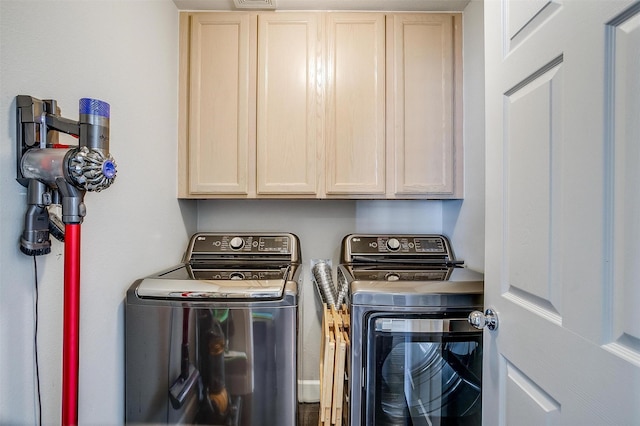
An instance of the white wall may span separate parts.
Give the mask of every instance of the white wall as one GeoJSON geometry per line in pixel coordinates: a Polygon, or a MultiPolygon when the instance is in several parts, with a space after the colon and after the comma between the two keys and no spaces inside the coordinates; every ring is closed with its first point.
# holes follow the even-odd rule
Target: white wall
{"type": "MultiPolygon", "coordinates": [[[[123,300],[127,287],[136,279],[175,263],[180,259],[189,234],[195,231],[196,216],[195,203],[180,203],[176,200],[178,12],[172,1],[1,1],[0,6],[0,233],[0,424],[36,424],[33,345],[34,323],[34,260],[20,253],[18,247],[25,207],[25,189],[15,181],[15,96],[21,94],[57,99],[63,116],[77,120],[79,97],[95,97],[111,103],[110,149],[118,165],[118,176],[113,186],[106,191],[86,194],[87,216],[82,227],[79,423],[89,425],[122,424],[124,417],[124,317],[123,300]]],[[[54,240],[51,254],[37,258],[39,289],[39,357],[44,423],[60,424],[63,246],[54,240]]]]}

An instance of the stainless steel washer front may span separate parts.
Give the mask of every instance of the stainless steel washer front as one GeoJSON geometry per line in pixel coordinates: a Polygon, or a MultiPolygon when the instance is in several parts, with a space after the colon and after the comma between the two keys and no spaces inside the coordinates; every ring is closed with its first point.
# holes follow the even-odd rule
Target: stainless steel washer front
{"type": "Polygon", "coordinates": [[[298,289],[300,250],[298,239],[294,234],[198,233],[191,238],[183,263],[157,274],[134,282],[127,292],[125,308],[126,359],[125,388],[125,422],[133,424],[271,425],[275,423],[291,426],[296,424],[297,402],[297,355],[298,289]]]}
{"type": "Polygon", "coordinates": [[[351,322],[351,368],[349,372],[350,425],[481,425],[482,333],[468,325],[467,317],[470,312],[483,307],[483,275],[464,268],[455,258],[446,237],[437,235],[349,235],[343,240],[342,263],[338,268],[338,279],[348,281],[351,322]]]}

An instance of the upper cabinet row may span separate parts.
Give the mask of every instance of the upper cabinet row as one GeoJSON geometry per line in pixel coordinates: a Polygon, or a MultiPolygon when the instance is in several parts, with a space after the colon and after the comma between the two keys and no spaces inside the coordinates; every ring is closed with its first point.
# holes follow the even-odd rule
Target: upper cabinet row
{"type": "Polygon", "coordinates": [[[180,16],[179,193],[180,198],[460,198],[462,194],[462,107],[461,14],[412,14],[305,12],[217,12],[185,13],[180,16]]]}

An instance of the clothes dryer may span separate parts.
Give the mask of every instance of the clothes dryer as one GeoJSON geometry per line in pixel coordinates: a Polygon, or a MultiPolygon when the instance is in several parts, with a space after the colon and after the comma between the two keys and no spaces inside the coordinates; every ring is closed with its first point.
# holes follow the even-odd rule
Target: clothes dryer
{"type": "Polygon", "coordinates": [[[483,275],[465,268],[462,262],[456,259],[448,239],[441,235],[353,235],[345,236],[342,246],[342,259],[337,272],[339,282],[349,286],[349,305],[351,320],[351,351],[349,377],[350,425],[481,425],[482,332],[469,325],[467,318],[470,313],[483,307],[483,275]]]}

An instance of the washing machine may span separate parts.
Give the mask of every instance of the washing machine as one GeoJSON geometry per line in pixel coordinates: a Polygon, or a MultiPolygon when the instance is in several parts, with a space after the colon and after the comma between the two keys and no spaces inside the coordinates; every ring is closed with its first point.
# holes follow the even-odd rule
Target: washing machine
{"type": "Polygon", "coordinates": [[[338,282],[349,286],[349,305],[351,321],[351,339],[348,393],[350,425],[481,425],[482,331],[472,327],[466,319],[470,313],[483,307],[483,275],[465,268],[463,262],[456,259],[449,241],[444,235],[364,235],[350,234],[343,239],[340,264],[337,269],[338,282]]]}
{"type": "Polygon", "coordinates": [[[191,237],[182,262],[157,274],[135,281],[126,292],[125,311],[125,424],[189,424],[270,426],[275,424],[289,426],[296,425],[297,397],[296,385],[298,302],[301,251],[298,238],[290,233],[197,233],[191,237]]]}

